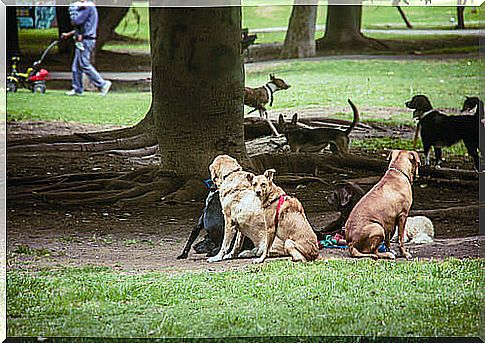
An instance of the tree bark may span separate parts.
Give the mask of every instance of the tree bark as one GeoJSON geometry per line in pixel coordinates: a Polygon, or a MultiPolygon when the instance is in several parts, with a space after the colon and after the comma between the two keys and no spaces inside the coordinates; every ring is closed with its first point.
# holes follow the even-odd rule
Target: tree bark
{"type": "Polygon", "coordinates": [[[381,48],[386,46],[377,40],[368,38],[363,35],[361,31],[362,6],[361,4],[351,5],[333,5],[329,4],[328,7],[325,33],[324,37],[317,40],[316,43],[316,47],[317,51],[327,49],[352,49],[370,46],[378,47],[379,44],[381,48]]]}
{"type": "MultiPolygon", "coordinates": [[[[58,28],[58,34],[59,36],[63,33],[71,31],[73,29],[70,18],[67,6],[56,6],[56,17],[58,28]]],[[[58,52],[61,54],[67,54],[72,52],[74,48],[74,40],[70,39],[61,40],[58,45],[58,52]]]]}
{"type": "Polygon", "coordinates": [[[16,12],[16,6],[7,6],[6,11],[6,18],[7,40],[7,58],[11,58],[12,56],[16,56],[20,54],[19,42],[18,35],[18,30],[16,12]]]}
{"type": "Polygon", "coordinates": [[[107,41],[111,40],[115,35],[115,30],[118,25],[128,12],[130,8],[129,6],[121,7],[103,7],[99,6],[101,7],[97,7],[99,19],[98,29],[97,32],[96,51],[100,51],[107,41]]]}
{"type": "MultiPolygon", "coordinates": [[[[461,1],[457,1],[459,2],[459,5],[457,7],[457,24],[456,29],[465,29],[464,15],[464,11],[465,7],[461,5],[460,6],[461,1]]],[[[465,1],[463,1],[463,5],[465,4],[465,1]]]]}
{"type": "Polygon", "coordinates": [[[318,7],[316,4],[308,5],[294,5],[292,11],[281,55],[284,58],[301,58],[314,56],[316,51],[315,42],[315,35],[317,11],[318,7]]]}
{"type": "Polygon", "coordinates": [[[244,70],[240,48],[241,26],[241,8],[236,6],[221,8],[150,8],[150,31],[152,62],[152,112],[157,134],[160,150],[161,170],[174,174],[183,179],[208,176],[208,166],[217,154],[228,154],[236,158],[247,167],[250,162],[245,149],[243,130],[243,102],[244,70]]]}

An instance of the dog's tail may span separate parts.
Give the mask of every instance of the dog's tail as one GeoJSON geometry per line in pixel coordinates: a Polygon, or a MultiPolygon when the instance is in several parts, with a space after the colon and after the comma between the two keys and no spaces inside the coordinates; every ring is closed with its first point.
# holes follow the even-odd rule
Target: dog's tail
{"type": "Polygon", "coordinates": [[[347,129],[345,132],[346,135],[349,135],[350,133],[355,127],[358,124],[359,120],[359,111],[350,99],[348,99],[348,103],[349,103],[353,111],[354,116],[351,124],[347,129]]]}

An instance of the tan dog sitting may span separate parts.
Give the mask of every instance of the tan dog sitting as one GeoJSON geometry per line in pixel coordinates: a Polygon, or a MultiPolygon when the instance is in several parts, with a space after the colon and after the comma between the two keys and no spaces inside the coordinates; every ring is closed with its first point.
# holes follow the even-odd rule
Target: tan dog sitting
{"type": "Polygon", "coordinates": [[[390,156],[391,160],[388,169],[381,179],[356,205],[350,214],[345,226],[345,235],[351,257],[365,257],[394,259],[395,255],[390,250],[390,240],[397,226],[398,230],[398,242],[401,255],[408,258],[412,256],[404,249],[404,230],[409,211],[413,201],[412,190],[412,182],[416,178],[420,162],[419,156],[416,151],[393,150],[390,156]],[[388,252],[380,253],[377,248],[384,242],[388,252]]]}
{"type": "Polygon", "coordinates": [[[314,261],[319,255],[317,237],[313,231],[311,226],[307,219],[302,205],[296,198],[286,195],[284,190],[273,183],[274,168],[266,171],[263,175],[255,176],[253,180],[253,186],[257,196],[261,199],[266,225],[267,234],[266,247],[263,253],[257,262],[263,262],[266,257],[270,254],[269,250],[276,238],[281,240],[283,244],[273,244],[273,250],[277,249],[275,252],[271,251],[271,255],[275,255],[284,256],[291,255],[293,261],[314,261]]]}
{"type": "Polygon", "coordinates": [[[243,171],[237,160],[227,155],[219,155],[213,161],[209,168],[212,180],[216,185],[219,190],[220,199],[225,222],[224,235],[220,251],[217,255],[212,257],[207,260],[209,262],[214,262],[232,258],[236,256],[242,245],[244,236],[246,236],[254,243],[255,248],[249,251],[243,251],[241,257],[251,257],[260,256],[266,247],[266,227],[261,202],[252,189],[252,182],[255,174],[243,171]],[[233,249],[229,252],[232,241],[237,233],[237,237],[233,249]]]}

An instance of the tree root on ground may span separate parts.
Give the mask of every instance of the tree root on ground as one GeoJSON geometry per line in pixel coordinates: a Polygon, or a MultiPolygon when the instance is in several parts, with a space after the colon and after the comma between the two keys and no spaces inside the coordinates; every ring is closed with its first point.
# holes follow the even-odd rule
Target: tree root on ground
{"type": "Polygon", "coordinates": [[[62,142],[30,144],[28,145],[15,145],[7,148],[7,152],[10,154],[18,154],[38,152],[96,152],[110,150],[126,150],[139,149],[157,144],[156,137],[150,134],[144,134],[118,139],[103,141],[77,142],[73,143],[62,142]]]}

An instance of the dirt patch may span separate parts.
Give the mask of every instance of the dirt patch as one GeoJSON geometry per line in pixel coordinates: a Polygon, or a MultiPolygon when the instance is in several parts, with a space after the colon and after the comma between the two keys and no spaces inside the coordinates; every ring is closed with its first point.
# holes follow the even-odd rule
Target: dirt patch
{"type": "MultiPolygon", "coordinates": [[[[237,260],[208,265],[203,255],[195,255],[192,251],[187,260],[176,260],[203,207],[203,202],[195,202],[189,205],[171,205],[160,203],[141,208],[110,206],[62,207],[46,204],[39,200],[30,202],[7,201],[7,238],[8,268],[29,268],[36,269],[47,266],[73,266],[92,265],[107,266],[132,272],[158,270],[170,272],[181,271],[227,270],[247,266],[251,260],[237,260]]],[[[141,166],[121,156],[83,152],[75,154],[45,154],[39,155],[26,153],[15,158],[7,157],[7,173],[9,177],[51,175],[71,173],[101,171],[129,171],[141,166]]],[[[479,257],[481,240],[478,236],[478,209],[429,215],[435,225],[436,237],[434,244],[408,247],[413,256],[421,258],[468,257],[479,257]]],[[[414,201],[413,210],[425,210],[474,205],[478,205],[478,183],[470,183],[465,186],[438,183],[431,179],[420,178],[414,187],[414,201]]],[[[284,187],[287,192],[298,197],[304,205],[310,221],[317,228],[336,216],[325,200],[332,188],[332,183],[347,179],[379,176],[368,172],[349,169],[348,171],[324,175],[331,184],[309,183],[284,187]]],[[[8,123],[8,139],[17,139],[50,134],[64,134],[109,128],[100,126],[63,123],[8,123]]],[[[321,253],[323,258],[339,258],[347,256],[347,252],[334,249],[327,249],[321,253]]],[[[380,158],[385,155],[385,151],[372,151],[354,150],[353,153],[380,158]]],[[[446,161],[453,166],[463,166],[463,160],[458,159],[446,161]]],[[[364,182],[360,185],[367,191],[373,184],[364,182]]],[[[403,130],[386,126],[386,133],[403,130]]]]}

